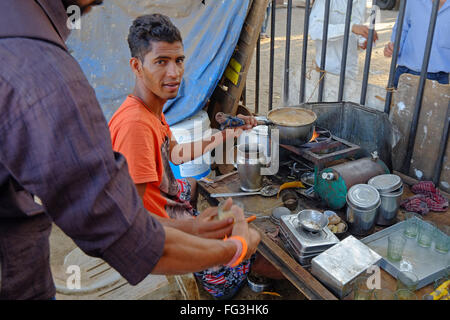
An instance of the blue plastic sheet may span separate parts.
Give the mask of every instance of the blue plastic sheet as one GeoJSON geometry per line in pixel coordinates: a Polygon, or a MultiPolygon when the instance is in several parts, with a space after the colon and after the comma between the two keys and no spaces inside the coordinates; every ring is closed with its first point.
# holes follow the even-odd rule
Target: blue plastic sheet
{"type": "Polygon", "coordinates": [[[168,15],[181,32],[186,56],[184,77],[177,98],[167,102],[163,110],[170,126],[193,115],[203,108],[217,85],[235,49],[248,10],[249,0],[224,0],[220,1],[206,0],[204,5],[201,0],[141,0],[129,1],[111,0],[105,1],[102,7],[95,8],[81,20],[81,30],[73,30],[68,40],[68,46],[74,56],[79,62],[95,91],[105,116],[108,121],[134,87],[134,76],[129,66],[130,53],[126,39],[130,25],[137,16],[156,12],[168,15]]]}

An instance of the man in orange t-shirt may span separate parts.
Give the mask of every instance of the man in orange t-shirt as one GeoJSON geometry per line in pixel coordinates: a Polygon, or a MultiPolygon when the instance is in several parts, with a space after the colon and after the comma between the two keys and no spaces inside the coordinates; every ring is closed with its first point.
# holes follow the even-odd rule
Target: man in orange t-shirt
{"type": "Polygon", "coordinates": [[[172,135],[163,113],[159,117],[148,109],[139,97],[130,94],[110,120],[109,126],[114,150],[123,154],[127,160],[130,175],[137,186],[145,185],[142,199],[147,210],[164,218],[179,218],[186,213],[193,214],[193,208],[190,202],[181,200],[181,193],[186,194],[185,190],[192,182],[176,180],[169,165],[169,148],[172,135]]]}
{"type": "MultiPolygon", "coordinates": [[[[229,137],[235,137],[245,129],[250,129],[257,124],[255,118],[237,115],[246,122],[244,126],[234,129],[226,129],[200,141],[179,145],[173,137],[162,111],[167,100],[176,98],[184,71],[184,52],[181,36],[178,29],[170,22],[169,18],[159,14],[139,16],[130,28],[128,39],[131,52],[130,66],[136,78],[136,84],[133,93],[129,95],[110,120],[109,125],[114,150],[123,154],[127,160],[130,174],[143,201],[145,207],[157,217],[163,224],[205,237],[213,237],[218,234],[201,214],[196,219],[192,218],[196,213],[190,202],[192,198],[191,188],[195,187],[194,180],[176,180],[169,165],[169,160],[176,165],[190,161],[213,149],[229,137]],[[201,154],[195,154],[196,150],[201,150],[201,154]]],[[[201,278],[204,288],[216,298],[231,298],[245,280],[250,267],[251,260],[246,260],[234,268],[224,266],[218,269],[209,269],[195,275],[201,278]]]]}

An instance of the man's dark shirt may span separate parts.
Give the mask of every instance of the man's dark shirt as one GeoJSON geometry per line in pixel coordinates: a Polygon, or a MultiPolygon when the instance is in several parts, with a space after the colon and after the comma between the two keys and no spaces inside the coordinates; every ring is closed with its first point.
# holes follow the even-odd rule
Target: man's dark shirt
{"type": "Polygon", "coordinates": [[[0,3],[0,28],[0,137],[0,299],[47,299],[56,295],[49,264],[49,237],[52,220],[87,254],[102,258],[118,271],[132,284],[137,284],[150,273],[162,255],[165,238],[164,230],[159,222],[151,218],[144,208],[130,177],[124,157],[113,152],[108,128],[94,92],[77,63],[64,47],[64,35],[68,35],[65,23],[67,16],[61,2],[57,0],[13,0],[0,3]],[[19,12],[28,13],[27,19],[20,22],[30,25],[14,29],[14,21],[4,22],[19,12]],[[45,30],[49,35],[40,35],[36,30],[45,30]],[[42,207],[33,200],[37,197],[42,201],[42,207]],[[42,16],[48,19],[42,26],[42,16]],[[11,27],[10,35],[4,26],[11,27]]]}

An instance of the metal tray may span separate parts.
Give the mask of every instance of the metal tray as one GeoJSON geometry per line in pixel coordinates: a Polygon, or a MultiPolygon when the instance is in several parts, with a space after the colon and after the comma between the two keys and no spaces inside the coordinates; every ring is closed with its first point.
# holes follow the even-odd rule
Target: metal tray
{"type": "Polygon", "coordinates": [[[313,254],[303,255],[297,250],[293,244],[281,230],[280,229],[280,234],[279,234],[285,248],[288,252],[298,263],[304,267],[309,267],[311,264],[311,260],[315,257],[321,253],[322,252],[315,253],[313,254]]]}
{"type": "Polygon", "coordinates": [[[396,224],[383,230],[373,234],[361,240],[365,244],[383,257],[379,265],[396,279],[399,271],[412,271],[418,276],[419,280],[417,290],[429,284],[445,275],[446,268],[450,266],[450,252],[443,254],[434,250],[434,243],[428,248],[424,248],[418,245],[417,238],[408,238],[404,249],[402,261],[396,262],[389,261],[387,258],[388,236],[394,233],[403,233],[404,221],[396,224]]]}
{"type": "Polygon", "coordinates": [[[312,258],[316,257],[323,252],[319,252],[310,254],[306,254],[306,255],[299,252],[292,242],[286,235],[283,231],[280,230],[280,237],[282,241],[284,246],[291,256],[299,263],[304,267],[309,265],[310,267],[312,258]]]}

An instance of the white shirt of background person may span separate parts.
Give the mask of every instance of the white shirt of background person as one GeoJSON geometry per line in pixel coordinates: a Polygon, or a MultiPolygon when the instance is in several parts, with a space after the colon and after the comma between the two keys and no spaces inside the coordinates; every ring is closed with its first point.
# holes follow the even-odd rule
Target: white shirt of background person
{"type": "MultiPolygon", "coordinates": [[[[342,53],[344,38],[346,12],[347,8],[347,0],[332,0],[330,6],[329,26],[328,31],[328,37],[326,53],[325,70],[328,72],[339,75],[341,71],[342,53]]],[[[323,28],[325,5],[325,0],[316,0],[311,11],[310,18],[310,29],[309,34],[315,43],[316,51],[316,57],[315,61],[318,67],[321,61],[323,28]]],[[[358,71],[358,39],[361,45],[365,40],[362,36],[358,35],[351,31],[349,37],[346,70],[346,77],[356,78],[358,71]]],[[[352,31],[353,25],[362,25],[366,18],[366,0],[353,0],[352,13],[350,28],[352,31]]]]}

